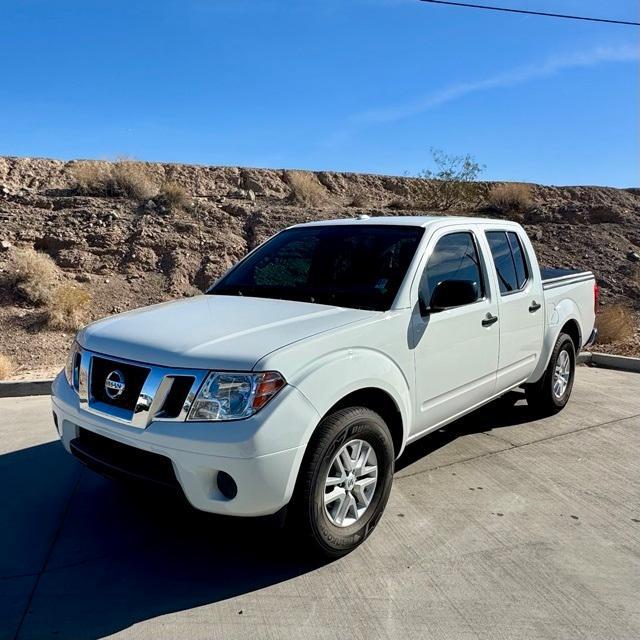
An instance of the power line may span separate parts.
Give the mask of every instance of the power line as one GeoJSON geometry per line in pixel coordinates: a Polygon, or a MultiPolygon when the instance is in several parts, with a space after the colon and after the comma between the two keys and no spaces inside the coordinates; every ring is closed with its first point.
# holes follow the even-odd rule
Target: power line
{"type": "Polygon", "coordinates": [[[588,21],[593,22],[615,24],[636,26],[640,26],[640,22],[636,22],[574,15],[553,13],[528,10],[508,8],[493,6],[443,0],[418,0],[421,2],[470,8],[498,11],[512,13],[559,18],[588,21]]]}

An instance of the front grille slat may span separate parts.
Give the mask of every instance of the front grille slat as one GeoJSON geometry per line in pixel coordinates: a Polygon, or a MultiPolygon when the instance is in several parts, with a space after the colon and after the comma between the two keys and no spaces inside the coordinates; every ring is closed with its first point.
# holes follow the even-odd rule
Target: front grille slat
{"type": "Polygon", "coordinates": [[[158,415],[163,418],[177,418],[182,410],[183,406],[192,387],[195,379],[193,376],[175,376],[170,390],[158,415]]]}

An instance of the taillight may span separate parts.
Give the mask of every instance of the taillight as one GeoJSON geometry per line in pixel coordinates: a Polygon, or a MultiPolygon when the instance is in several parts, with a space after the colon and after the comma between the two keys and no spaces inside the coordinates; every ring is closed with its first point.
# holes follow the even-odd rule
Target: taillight
{"type": "Polygon", "coordinates": [[[597,282],[594,282],[594,313],[597,314],[599,309],[599,296],[600,290],[598,285],[597,282]]]}

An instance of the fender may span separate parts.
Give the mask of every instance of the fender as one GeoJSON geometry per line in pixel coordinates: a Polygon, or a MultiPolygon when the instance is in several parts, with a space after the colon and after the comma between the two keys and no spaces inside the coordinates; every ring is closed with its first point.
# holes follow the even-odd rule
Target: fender
{"type": "MultiPolygon", "coordinates": [[[[315,359],[308,360],[292,374],[288,382],[299,390],[309,401],[320,416],[324,416],[334,405],[350,393],[367,388],[375,388],[386,392],[394,401],[400,413],[403,427],[402,450],[406,441],[413,416],[409,383],[400,366],[388,356],[375,349],[360,347],[333,350],[315,359]]],[[[306,444],[310,439],[317,425],[311,428],[307,427],[299,442],[306,444]]]]}
{"type": "Polygon", "coordinates": [[[572,299],[566,298],[547,311],[547,322],[544,333],[544,337],[539,360],[535,370],[529,378],[528,382],[537,382],[543,375],[549,363],[552,351],[559,336],[561,330],[568,321],[575,321],[580,329],[581,336],[580,343],[584,342],[583,325],[578,305],[572,299]]]}

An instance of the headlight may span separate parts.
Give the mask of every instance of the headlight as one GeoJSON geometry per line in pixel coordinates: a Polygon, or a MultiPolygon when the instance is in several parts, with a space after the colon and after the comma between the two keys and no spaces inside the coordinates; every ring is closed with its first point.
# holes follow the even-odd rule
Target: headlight
{"type": "Polygon", "coordinates": [[[67,357],[64,370],[66,379],[70,386],[74,388],[77,392],[78,389],[79,373],[81,354],[81,349],[75,340],[67,357]]]}
{"type": "Polygon", "coordinates": [[[240,419],[251,416],[270,401],[287,383],[278,372],[246,373],[211,372],[203,384],[193,404],[188,416],[188,420],[199,421],[216,421],[240,419]]]}

